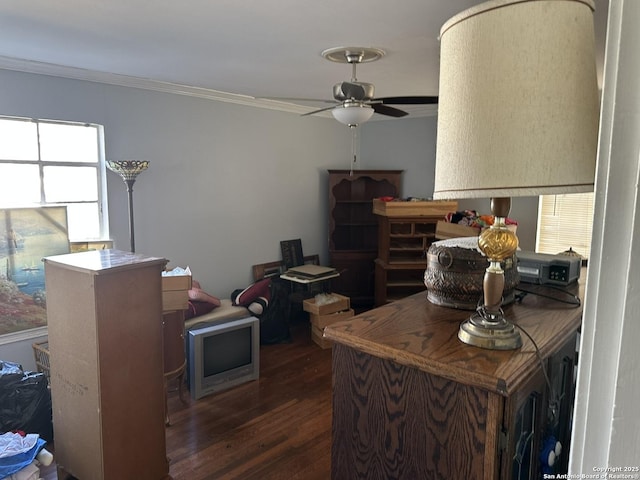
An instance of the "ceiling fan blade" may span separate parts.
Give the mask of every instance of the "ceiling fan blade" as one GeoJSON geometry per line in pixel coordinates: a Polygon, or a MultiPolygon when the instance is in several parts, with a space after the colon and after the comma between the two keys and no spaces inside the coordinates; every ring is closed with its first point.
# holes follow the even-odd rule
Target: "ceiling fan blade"
{"type": "Polygon", "coordinates": [[[408,113],[402,110],[379,103],[373,103],[369,105],[373,108],[374,112],[380,114],[397,118],[403,117],[408,115],[408,113]]]}
{"type": "Polygon", "coordinates": [[[332,105],[332,106],[319,109],[309,112],[303,114],[300,116],[307,116],[311,115],[325,111],[331,110],[337,106],[338,105],[332,105]]]}
{"type": "Polygon", "coordinates": [[[390,97],[376,98],[375,100],[384,104],[408,105],[429,104],[438,104],[438,96],[401,96],[399,97],[390,97]]]}

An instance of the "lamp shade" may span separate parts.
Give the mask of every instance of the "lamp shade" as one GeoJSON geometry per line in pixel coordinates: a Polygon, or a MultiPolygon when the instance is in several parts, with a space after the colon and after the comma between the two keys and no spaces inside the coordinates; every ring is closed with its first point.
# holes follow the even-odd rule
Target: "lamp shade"
{"type": "Polygon", "coordinates": [[[344,124],[351,126],[355,126],[364,123],[370,119],[374,112],[373,108],[367,105],[363,105],[358,103],[353,103],[345,102],[343,105],[333,108],[331,112],[335,119],[344,124]]]}
{"type": "Polygon", "coordinates": [[[441,29],[441,56],[434,198],[484,198],[593,191],[597,147],[599,108],[595,54],[593,18],[594,4],[592,0],[492,0],[467,10],[451,18],[441,29]]]}

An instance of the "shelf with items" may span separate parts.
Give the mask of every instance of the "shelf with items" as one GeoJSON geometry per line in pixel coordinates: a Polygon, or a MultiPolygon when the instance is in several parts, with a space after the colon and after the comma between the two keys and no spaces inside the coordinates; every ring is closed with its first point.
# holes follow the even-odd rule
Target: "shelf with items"
{"type": "Polygon", "coordinates": [[[385,202],[374,200],[373,210],[378,218],[378,250],[375,273],[375,304],[378,306],[425,289],[423,278],[427,263],[427,252],[430,246],[436,239],[436,225],[450,211],[455,211],[458,202],[385,202]],[[410,211],[412,215],[400,216],[401,211],[410,211]],[[389,208],[391,204],[395,205],[394,209],[389,208]]]}

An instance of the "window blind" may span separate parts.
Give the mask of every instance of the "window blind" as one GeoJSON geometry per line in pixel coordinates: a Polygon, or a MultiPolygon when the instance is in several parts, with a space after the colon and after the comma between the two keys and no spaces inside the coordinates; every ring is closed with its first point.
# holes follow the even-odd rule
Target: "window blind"
{"type": "Polygon", "coordinates": [[[557,254],[565,251],[570,248],[584,258],[588,258],[590,250],[594,207],[594,196],[592,191],[587,193],[555,195],[542,195],[539,199],[538,221],[536,241],[536,251],[540,253],[557,254]]]}

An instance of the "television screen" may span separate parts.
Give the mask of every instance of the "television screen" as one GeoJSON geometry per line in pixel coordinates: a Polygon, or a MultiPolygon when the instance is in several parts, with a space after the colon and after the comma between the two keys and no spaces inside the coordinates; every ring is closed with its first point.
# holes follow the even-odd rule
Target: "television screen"
{"type": "Polygon", "coordinates": [[[222,333],[218,335],[209,336],[203,339],[203,374],[205,378],[217,374],[250,364],[252,359],[251,348],[251,326],[247,326],[243,328],[222,333]]]}

